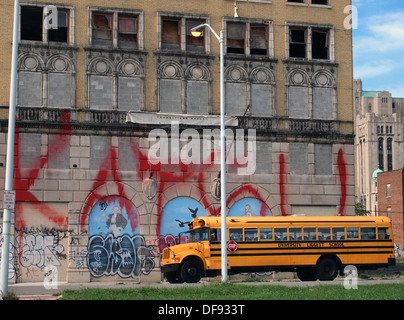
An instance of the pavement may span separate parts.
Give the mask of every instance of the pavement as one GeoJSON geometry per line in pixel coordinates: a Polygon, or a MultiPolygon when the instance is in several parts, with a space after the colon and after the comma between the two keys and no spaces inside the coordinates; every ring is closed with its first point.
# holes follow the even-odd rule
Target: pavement
{"type": "MultiPolygon", "coordinates": [[[[24,283],[10,284],[8,288],[8,292],[17,296],[19,300],[56,300],[60,298],[64,290],[79,290],[87,288],[97,288],[114,289],[147,287],[168,288],[173,288],[181,286],[194,287],[202,286],[215,283],[211,281],[204,281],[204,280],[196,284],[170,284],[167,282],[146,282],[142,283],[126,282],[99,282],[79,283],[57,282],[53,287],[46,289],[43,282],[24,283]]],[[[302,282],[296,279],[292,279],[280,281],[256,282],[237,282],[235,283],[246,285],[280,285],[290,287],[319,286],[320,285],[344,285],[344,278],[337,278],[336,280],[329,282],[312,281],[302,282]]],[[[404,283],[404,276],[391,278],[382,278],[374,280],[368,280],[358,279],[358,286],[366,285],[387,284],[404,283]]]]}

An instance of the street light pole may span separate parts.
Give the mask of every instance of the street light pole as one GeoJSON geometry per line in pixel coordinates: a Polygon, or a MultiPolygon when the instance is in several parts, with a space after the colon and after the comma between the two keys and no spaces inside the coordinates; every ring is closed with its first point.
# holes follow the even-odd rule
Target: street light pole
{"type": "Polygon", "coordinates": [[[227,208],[226,201],[226,152],[225,129],[225,99],[224,76],[224,31],[221,29],[219,43],[220,41],[220,107],[221,129],[220,127],[221,137],[221,260],[222,264],[221,268],[222,272],[222,282],[227,282],[228,278],[227,271],[227,239],[226,206],[227,208]]]}
{"type": "MultiPolygon", "coordinates": [[[[5,191],[9,191],[13,190],[14,151],[15,122],[16,108],[16,97],[17,75],[18,44],[19,14],[19,0],[14,0],[14,7],[13,37],[12,46],[12,57],[11,72],[10,89],[9,112],[8,130],[7,151],[6,166],[5,187],[5,191]]],[[[11,218],[11,210],[4,208],[3,217],[3,240],[0,273],[0,293],[3,298],[7,297],[8,293],[8,278],[9,268],[10,240],[11,218]]]]}
{"type": "Polygon", "coordinates": [[[228,282],[227,255],[227,239],[226,202],[226,151],[225,128],[225,98],[224,75],[224,31],[220,30],[220,35],[219,37],[209,24],[201,24],[191,29],[191,34],[196,37],[198,37],[202,34],[199,30],[206,27],[211,31],[218,40],[220,44],[220,125],[221,147],[221,158],[220,162],[221,168],[220,180],[221,192],[220,191],[221,199],[221,268],[222,282],[228,282]]]}

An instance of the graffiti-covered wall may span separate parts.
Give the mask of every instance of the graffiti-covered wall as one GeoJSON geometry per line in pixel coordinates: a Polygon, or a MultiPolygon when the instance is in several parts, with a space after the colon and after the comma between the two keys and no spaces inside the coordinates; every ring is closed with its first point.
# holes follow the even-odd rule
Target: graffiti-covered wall
{"type": "MultiPolygon", "coordinates": [[[[151,139],[149,133],[132,131],[122,134],[89,130],[77,133],[67,112],[61,125],[51,130],[34,131],[16,125],[14,187],[17,192],[17,202],[13,218],[9,278],[15,282],[42,281],[51,275],[59,281],[73,282],[145,279],[160,279],[160,259],[163,249],[169,245],[188,242],[188,223],[196,216],[220,215],[220,164],[220,151],[213,138],[208,152],[196,157],[194,151],[205,149],[203,144],[190,143],[190,139],[173,140],[151,139]],[[177,146],[179,157],[173,156],[177,146]],[[166,152],[167,158],[160,157],[166,152]]],[[[229,216],[270,216],[300,214],[317,215],[345,215],[353,213],[353,147],[336,141],[317,143],[303,137],[295,143],[279,142],[267,136],[254,139],[253,148],[246,147],[241,154],[231,150],[245,144],[227,144],[227,156],[233,160],[227,164],[227,211],[229,216]],[[251,174],[240,174],[239,168],[245,168],[246,153],[255,149],[254,170],[251,174]]],[[[0,133],[0,162],[5,163],[6,133],[0,133]]],[[[0,165],[0,174],[4,178],[5,168],[0,165]]],[[[0,231],[0,242],[4,240],[0,231]]]]}

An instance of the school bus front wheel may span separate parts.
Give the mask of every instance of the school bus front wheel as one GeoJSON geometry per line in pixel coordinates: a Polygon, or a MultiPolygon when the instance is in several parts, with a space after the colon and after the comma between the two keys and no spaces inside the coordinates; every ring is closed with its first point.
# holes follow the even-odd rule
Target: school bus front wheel
{"type": "Polygon", "coordinates": [[[196,283],[200,281],[203,275],[203,268],[200,263],[197,259],[193,258],[186,261],[182,263],[180,269],[180,273],[181,279],[187,283],[196,283]]]}

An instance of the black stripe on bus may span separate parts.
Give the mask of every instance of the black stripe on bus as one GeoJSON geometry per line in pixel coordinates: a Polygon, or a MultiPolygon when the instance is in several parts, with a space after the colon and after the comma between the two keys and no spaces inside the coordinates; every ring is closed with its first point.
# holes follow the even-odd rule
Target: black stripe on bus
{"type": "MultiPolygon", "coordinates": [[[[243,251],[254,250],[258,251],[269,250],[290,250],[288,249],[297,250],[315,250],[313,249],[332,250],[361,249],[394,249],[394,246],[364,246],[366,247],[358,246],[353,246],[351,247],[345,246],[343,247],[276,247],[270,248],[266,247],[254,248],[249,247],[245,248],[238,248],[237,251],[243,251]]],[[[222,249],[220,248],[211,248],[211,251],[219,251],[222,249]]]]}
{"type": "Polygon", "coordinates": [[[326,224],[337,223],[341,224],[362,223],[376,223],[376,221],[370,220],[364,220],[360,221],[355,220],[349,221],[338,221],[340,220],[332,221],[319,221],[315,220],[305,221],[298,220],[290,221],[238,221],[235,219],[233,219],[229,221],[235,223],[242,222],[252,224],[254,223],[259,224],[288,224],[303,223],[308,224],[306,223],[315,224],[326,224]]]}
{"type": "MultiPolygon", "coordinates": [[[[324,240],[294,241],[275,241],[271,240],[251,241],[236,241],[238,245],[243,244],[243,245],[250,244],[270,244],[291,243],[334,243],[332,244],[339,243],[343,243],[345,244],[362,242],[364,243],[377,242],[375,243],[382,242],[393,242],[393,240],[391,239],[367,240],[352,240],[348,239],[350,240],[324,240]]],[[[210,244],[213,245],[219,245],[222,243],[219,241],[211,241],[210,244]]]]}
{"type": "MultiPolygon", "coordinates": [[[[294,254],[288,253],[263,253],[259,254],[255,253],[247,253],[243,254],[231,253],[228,252],[228,257],[232,257],[253,256],[274,256],[295,255],[321,255],[328,252],[308,252],[292,253],[294,254]]],[[[391,251],[371,251],[367,252],[357,251],[348,251],[346,252],[337,252],[339,256],[340,255],[362,254],[393,254],[393,252],[391,251]]],[[[218,254],[212,254],[211,257],[219,257],[222,255],[218,254]]]]}

